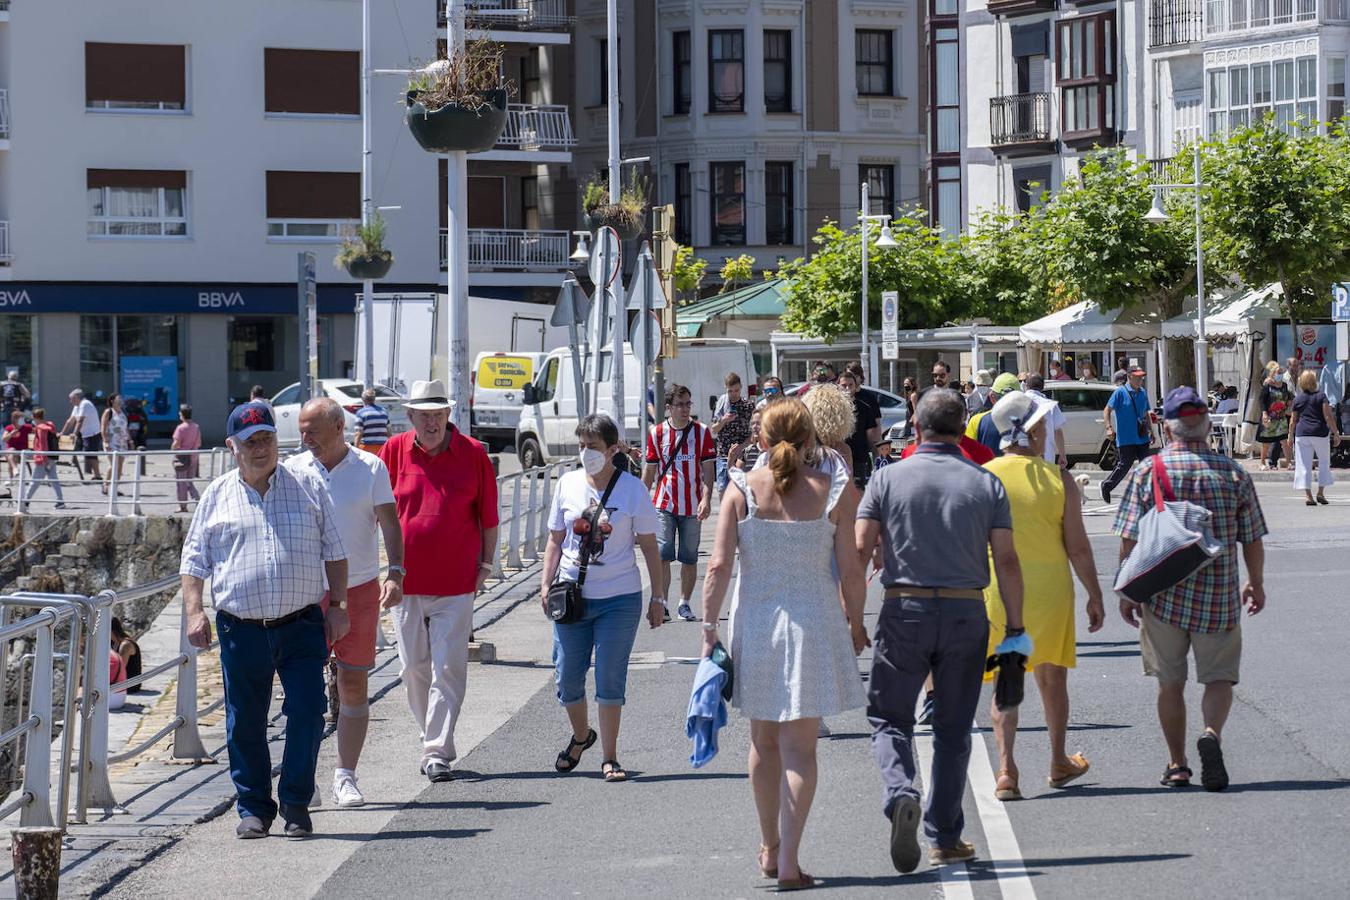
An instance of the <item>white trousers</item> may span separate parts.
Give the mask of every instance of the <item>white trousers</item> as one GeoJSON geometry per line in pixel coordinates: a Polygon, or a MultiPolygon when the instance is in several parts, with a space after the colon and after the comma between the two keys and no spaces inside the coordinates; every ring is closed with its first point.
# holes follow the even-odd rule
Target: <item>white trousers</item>
{"type": "Polygon", "coordinates": [[[1311,490],[1313,486],[1313,478],[1312,465],[1314,456],[1318,459],[1317,476],[1317,487],[1322,488],[1333,485],[1334,481],[1330,468],[1330,437],[1296,436],[1294,440],[1295,465],[1294,470],[1294,489],[1299,490],[1311,490]]]}
{"type": "Polygon", "coordinates": [[[469,642],[472,630],[473,594],[447,596],[405,595],[400,605],[392,608],[399,636],[398,649],[409,707],[422,732],[423,745],[422,764],[434,759],[448,762],[455,759],[454,730],[466,692],[469,642]]]}

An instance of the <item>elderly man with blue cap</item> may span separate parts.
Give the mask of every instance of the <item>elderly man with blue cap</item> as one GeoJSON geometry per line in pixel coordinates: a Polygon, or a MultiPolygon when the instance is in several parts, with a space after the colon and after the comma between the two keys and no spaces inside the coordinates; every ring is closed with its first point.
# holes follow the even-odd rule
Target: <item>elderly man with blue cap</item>
{"type": "Polygon", "coordinates": [[[212,628],[202,608],[205,579],[211,579],[225,693],[227,743],[232,779],[238,794],[238,838],[264,838],[279,811],[289,838],[304,838],[313,832],[308,804],[315,791],[315,775],[327,701],[323,676],[330,645],[348,632],[346,556],[330,497],[320,477],[310,471],[294,471],[279,465],[275,423],[270,405],[253,400],[234,409],[227,422],[227,443],[239,468],[214,480],[202,494],[184,543],[180,569],[189,642],[200,650],[210,645],[212,628]],[[271,760],[266,733],[275,676],[279,677],[285,694],[286,736],[276,802],[271,795],[271,760]],[[325,575],[331,592],[327,614],[319,604],[325,593],[325,575]]]}

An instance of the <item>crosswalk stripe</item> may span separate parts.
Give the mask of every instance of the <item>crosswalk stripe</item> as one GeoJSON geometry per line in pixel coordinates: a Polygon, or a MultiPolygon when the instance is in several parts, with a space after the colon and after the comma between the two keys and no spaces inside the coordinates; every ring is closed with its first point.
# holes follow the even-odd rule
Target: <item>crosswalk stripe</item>
{"type": "Polygon", "coordinates": [[[996,782],[983,736],[976,732],[972,737],[972,751],[968,764],[968,784],[974,795],[988,847],[988,858],[996,874],[998,885],[1004,900],[1035,900],[1036,894],[1025,868],[1019,844],[1003,802],[994,797],[996,782]]]}
{"type": "MultiPolygon", "coordinates": [[[[958,865],[949,865],[938,868],[945,900],[975,900],[968,865],[962,862],[958,865]]],[[[927,734],[914,734],[913,743],[923,797],[926,802],[929,791],[928,781],[932,766],[932,737],[927,734]]]]}

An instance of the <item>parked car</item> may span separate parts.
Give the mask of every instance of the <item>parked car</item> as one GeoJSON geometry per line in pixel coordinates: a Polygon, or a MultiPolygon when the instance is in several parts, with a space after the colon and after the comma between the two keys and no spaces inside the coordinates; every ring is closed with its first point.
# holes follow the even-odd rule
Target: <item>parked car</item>
{"type": "MultiPolygon", "coordinates": [[[[1066,455],[1071,466],[1077,462],[1092,462],[1109,471],[1115,466],[1116,450],[1114,440],[1108,438],[1105,431],[1104,410],[1114,389],[1114,384],[1101,382],[1065,381],[1047,381],[1044,390],[1045,395],[1059,402],[1067,420],[1064,429],[1066,455]]],[[[1160,442],[1158,418],[1151,410],[1150,417],[1153,433],[1152,442],[1156,447],[1160,442]]]]}
{"type": "MultiPolygon", "coordinates": [[[[278,444],[284,447],[299,446],[300,384],[295,382],[279,392],[271,399],[276,423],[278,444]]],[[[361,395],[364,387],[362,382],[343,379],[320,379],[316,385],[315,396],[328,396],[344,408],[345,434],[349,442],[354,438],[356,421],[354,413],[363,405],[361,395]]],[[[410,426],[406,411],[403,406],[404,399],[392,390],[382,385],[376,385],[377,403],[388,412],[390,420],[389,427],[391,435],[408,430],[410,426]]]]}
{"type": "MultiPolygon", "coordinates": [[[[881,410],[881,428],[883,432],[895,425],[908,426],[910,414],[908,401],[901,396],[883,389],[867,386],[862,386],[860,392],[869,396],[878,403],[881,410]]],[[[787,396],[802,397],[811,383],[803,382],[789,386],[784,389],[787,396]]]]}

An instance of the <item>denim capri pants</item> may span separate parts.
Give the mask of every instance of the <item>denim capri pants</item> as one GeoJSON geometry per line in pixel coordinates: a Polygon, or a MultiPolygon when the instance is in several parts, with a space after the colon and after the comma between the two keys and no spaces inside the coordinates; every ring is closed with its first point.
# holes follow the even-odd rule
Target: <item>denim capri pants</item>
{"type": "Polygon", "coordinates": [[[586,675],[594,655],[597,705],[620,706],[624,705],[628,666],[642,611],[642,594],[638,592],[597,599],[585,598],[585,615],[581,621],[568,624],[554,624],[553,657],[558,698],[561,705],[568,706],[585,702],[586,675]]]}
{"type": "Polygon", "coordinates": [[[678,561],[686,565],[693,565],[697,564],[702,523],[696,515],[681,516],[673,514],[665,510],[658,510],[659,527],[657,535],[658,548],[661,560],[665,562],[678,561]]]}

